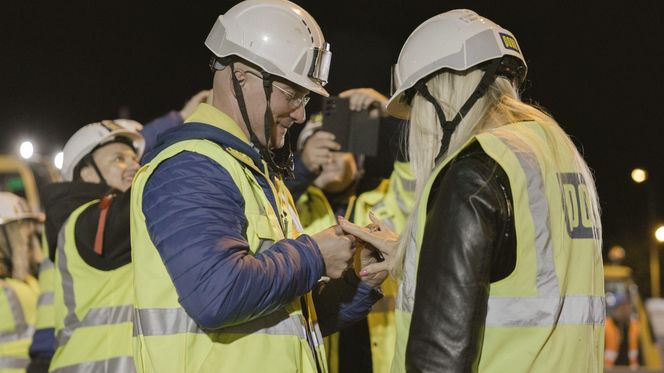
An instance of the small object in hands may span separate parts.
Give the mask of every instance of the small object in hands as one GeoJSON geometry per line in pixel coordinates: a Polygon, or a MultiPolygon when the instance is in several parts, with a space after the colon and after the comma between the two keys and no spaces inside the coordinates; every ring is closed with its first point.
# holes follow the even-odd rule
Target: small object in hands
{"type": "MultiPolygon", "coordinates": [[[[381,230],[380,226],[378,224],[372,223],[367,226],[368,229],[370,233],[376,232],[381,230]]],[[[384,257],[380,251],[380,250],[375,249],[373,253],[376,258],[379,262],[385,261],[384,257]]]]}

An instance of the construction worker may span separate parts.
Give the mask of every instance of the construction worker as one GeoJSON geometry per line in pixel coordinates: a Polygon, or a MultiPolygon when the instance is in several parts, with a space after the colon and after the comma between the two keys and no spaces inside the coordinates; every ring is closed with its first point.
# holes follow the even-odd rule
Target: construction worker
{"type": "MultiPolygon", "coordinates": [[[[281,178],[291,172],[289,147],[284,147],[286,131],[295,123],[303,122],[309,92],[327,96],[325,89],[331,53],[315,20],[300,6],[284,0],[243,1],[219,16],[205,42],[213,55],[211,66],[214,71],[212,105],[202,104],[179,130],[171,132],[155,150],[145,155],[146,164],[138,171],[132,187],[131,230],[135,279],[135,360],[139,372],[328,372],[321,338],[363,317],[382,295],[376,289],[386,276],[360,282],[354,271],[346,271],[353,257],[354,240],[333,226],[311,236],[304,234],[292,199],[281,178]],[[332,280],[321,288],[319,281],[324,275],[332,280]]],[[[366,262],[375,261],[370,252],[361,259],[366,262]]]]}
{"type": "Polygon", "coordinates": [[[35,334],[31,350],[30,372],[59,371],[133,371],[131,340],[132,295],[131,262],[129,243],[129,187],[146,144],[154,145],[159,134],[182,123],[184,117],[188,116],[198,103],[205,100],[210,91],[202,91],[190,99],[180,112],[171,112],[143,127],[139,122],[119,119],[91,123],[78,130],[65,144],[62,174],[64,182],[49,185],[44,198],[47,217],[45,225],[46,242],[51,260],[56,264],[52,273],[42,271],[49,266],[43,264],[39,283],[51,283],[52,296],[40,295],[39,321],[44,320],[35,334]],[[41,301],[51,297],[51,302],[41,301]]]}
{"type": "Polygon", "coordinates": [[[381,223],[365,229],[344,221],[341,227],[381,250],[386,260],[361,270],[363,276],[389,267],[402,276],[397,297],[397,342],[392,372],[599,372],[603,371],[604,295],[600,221],[597,196],[592,175],[572,142],[551,116],[519,100],[518,87],[526,75],[526,65],[519,45],[511,32],[469,10],[452,10],[425,21],[406,39],[393,73],[394,90],[387,107],[389,114],[409,120],[409,160],[415,172],[418,207],[407,225],[400,245],[398,236],[381,223]]]}
{"type": "Polygon", "coordinates": [[[24,372],[29,362],[28,351],[35,323],[37,299],[39,291],[34,269],[40,258],[39,243],[37,237],[37,225],[43,221],[43,215],[32,212],[25,200],[11,193],[5,192],[0,192],[0,286],[1,290],[0,295],[0,373],[15,373],[24,372]]]}
{"type": "MultiPolygon", "coordinates": [[[[343,216],[361,226],[370,225],[369,212],[382,219],[395,231],[400,232],[414,204],[414,177],[409,165],[401,157],[397,157],[390,178],[381,180],[379,185],[370,190],[365,190],[360,180],[362,176],[362,155],[338,152],[339,146],[334,140],[334,135],[322,129],[321,114],[312,117],[298,137],[299,159],[295,163],[296,178],[286,183],[297,202],[298,213],[306,234],[313,234],[323,228],[337,223],[337,216],[343,216]]],[[[326,339],[326,347],[330,372],[388,372],[394,352],[395,338],[394,311],[396,292],[395,280],[389,279],[380,286],[385,297],[374,305],[366,320],[358,322],[326,339]]],[[[371,88],[349,89],[339,94],[340,98],[348,98],[350,109],[354,111],[371,110],[371,115],[381,117],[381,122],[394,119],[386,116],[385,108],[388,98],[371,88]]],[[[380,123],[383,127],[389,123],[380,123]]]]}
{"type": "Polygon", "coordinates": [[[605,327],[605,338],[604,367],[608,369],[618,365],[628,365],[632,369],[639,369],[639,349],[640,327],[638,316],[633,307],[628,292],[607,292],[606,298],[607,308],[607,315],[605,327]]]}

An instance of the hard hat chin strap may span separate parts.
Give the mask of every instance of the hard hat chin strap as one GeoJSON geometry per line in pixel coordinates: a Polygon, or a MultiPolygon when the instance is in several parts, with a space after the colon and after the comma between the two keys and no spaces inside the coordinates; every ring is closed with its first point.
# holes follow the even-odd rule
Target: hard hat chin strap
{"type": "Polygon", "coordinates": [[[10,235],[8,231],[7,227],[4,223],[1,227],[2,232],[4,236],[4,239],[7,245],[5,249],[5,255],[3,255],[2,259],[7,269],[7,277],[12,277],[13,271],[13,250],[10,235]]]}
{"type": "Polygon", "coordinates": [[[426,85],[427,80],[421,80],[415,86],[416,91],[434,106],[443,132],[440,149],[436,158],[436,163],[443,159],[449,149],[451,138],[452,135],[461,121],[479,99],[484,96],[489,87],[495,80],[497,75],[496,73],[500,64],[500,59],[495,59],[486,68],[485,73],[472,94],[452,120],[448,121],[440,104],[433,96],[428,89],[426,85]]]}
{"type": "Polygon", "coordinates": [[[273,114],[271,109],[272,79],[272,75],[264,71],[261,72],[266,100],[266,107],[264,115],[264,131],[265,145],[262,145],[253,130],[249,118],[241,85],[235,75],[234,68],[234,62],[230,64],[232,78],[236,99],[245,124],[250,135],[250,140],[258,149],[262,157],[267,163],[270,170],[285,178],[293,178],[293,173],[294,165],[292,153],[289,145],[286,156],[280,158],[284,159],[275,159],[275,153],[270,149],[271,131],[274,124],[273,114]]]}

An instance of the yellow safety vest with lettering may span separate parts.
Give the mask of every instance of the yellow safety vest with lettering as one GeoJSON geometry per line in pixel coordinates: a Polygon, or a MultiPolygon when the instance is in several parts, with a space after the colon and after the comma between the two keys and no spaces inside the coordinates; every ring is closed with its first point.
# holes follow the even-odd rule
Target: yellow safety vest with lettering
{"type": "MultiPolygon", "coordinates": [[[[395,162],[393,171],[389,179],[383,180],[378,187],[373,190],[360,194],[348,209],[353,211],[352,221],[362,227],[371,223],[368,214],[370,210],[391,228],[397,232],[402,230],[409,215],[415,205],[415,179],[409,164],[402,162],[395,162]]],[[[397,284],[390,276],[381,286],[384,297],[375,304],[367,317],[371,348],[372,367],[374,373],[385,373],[389,371],[394,353],[396,334],[394,318],[394,314],[397,284]]],[[[327,198],[321,189],[312,186],[299,198],[297,204],[298,212],[306,234],[314,234],[333,225],[337,224],[336,218],[327,198]]],[[[339,372],[338,354],[339,349],[338,334],[336,333],[326,339],[326,349],[328,353],[328,363],[332,373],[339,372]]]]}
{"type": "Polygon", "coordinates": [[[49,251],[45,233],[42,233],[42,247],[43,259],[40,264],[38,278],[40,291],[37,303],[37,319],[35,327],[36,330],[47,329],[54,328],[54,311],[53,307],[54,297],[54,266],[49,257],[49,251]]]}
{"type": "Polygon", "coordinates": [[[0,331],[0,373],[17,373],[24,372],[29,362],[28,350],[34,330],[38,289],[37,281],[29,276],[24,282],[10,278],[0,279],[0,331]]]}
{"type": "MultiPolygon", "coordinates": [[[[175,287],[157,250],[148,233],[142,207],[143,190],[151,175],[160,163],[184,151],[197,153],[206,156],[227,170],[244,198],[244,209],[247,225],[245,233],[252,255],[268,249],[274,242],[286,238],[297,238],[301,233],[292,197],[280,179],[270,179],[265,161],[262,170],[255,166],[250,157],[230,147],[223,147],[209,140],[182,140],[166,148],[139,170],[133,181],[131,215],[132,255],[137,270],[135,274],[135,302],[136,306],[135,329],[135,357],[138,372],[227,372],[231,373],[248,372],[327,372],[324,348],[311,293],[296,299],[283,308],[268,315],[239,325],[213,331],[200,329],[180,305],[175,287]],[[277,201],[279,211],[274,211],[254,173],[265,176],[277,201]]],[[[246,137],[229,117],[209,105],[201,104],[189,121],[209,123],[247,142],[246,137]]]]}
{"type": "Polygon", "coordinates": [[[106,271],[89,266],[81,257],[76,246],[76,224],[82,212],[88,208],[94,208],[98,200],[94,200],[81,206],[72,212],[59,232],[55,261],[55,271],[54,306],[56,350],[48,372],[135,372],[132,354],[132,318],[133,312],[132,263],[127,264],[115,269],[106,271]]]}
{"type": "MultiPolygon", "coordinates": [[[[479,372],[601,372],[603,368],[604,318],[605,312],[603,272],[601,250],[591,218],[587,189],[572,153],[568,150],[565,135],[556,125],[541,125],[534,122],[521,122],[490,130],[474,137],[468,144],[477,141],[485,152],[500,165],[509,178],[513,198],[517,249],[516,268],[507,278],[490,284],[487,315],[479,365],[479,372]]],[[[397,300],[397,343],[392,372],[405,372],[405,353],[414,301],[418,258],[426,221],[426,202],[418,207],[416,232],[407,250],[404,265],[404,277],[400,284],[397,300]]],[[[427,201],[433,182],[448,162],[443,162],[433,172],[421,196],[421,201],[427,201]]]]}

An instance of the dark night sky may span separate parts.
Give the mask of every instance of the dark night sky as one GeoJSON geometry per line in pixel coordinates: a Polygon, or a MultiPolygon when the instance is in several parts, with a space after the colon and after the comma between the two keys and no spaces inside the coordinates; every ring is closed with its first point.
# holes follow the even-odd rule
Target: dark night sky
{"type": "MultiPolygon", "coordinates": [[[[664,46],[661,27],[664,23],[662,2],[603,2],[592,5],[585,1],[514,2],[408,1],[330,1],[296,0],[317,19],[334,53],[329,89],[333,94],[350,87],[371,86],[386,93],[389,83],[389,69],[409,33],[422,21],[445,10],[467,6],[514,32],[530,66],[524,97],[540,103],[551,112],[582,149],[596,176],[603,209],[605,247],[620,243],[628,249],[629,263],[640,268],[647,257],[645,236],[647,231],[645,187],[632,184],[628,174],[635,165],[647,168],[657,186],[659,218],[664,218],[664,174],[662,145],[664,132],[661,112],[662,101],[664,46]]],[[[207,65],[209,54],[202,43],[217,16],[237,1],[90,1],[5,1],[0,24],[0,97],[1,125],[0,152],[16,152],[18,142],[27,136],[35,140],[37,150],[52,155],[78,127],[90,122],[118,115],[120,107],[128,107],[133,118],[144,122],[172,109],[179,109],[187,97],[212,83],[207,65]]],[[[316,101],[309,108],[316,109],[316,101]]]]}

